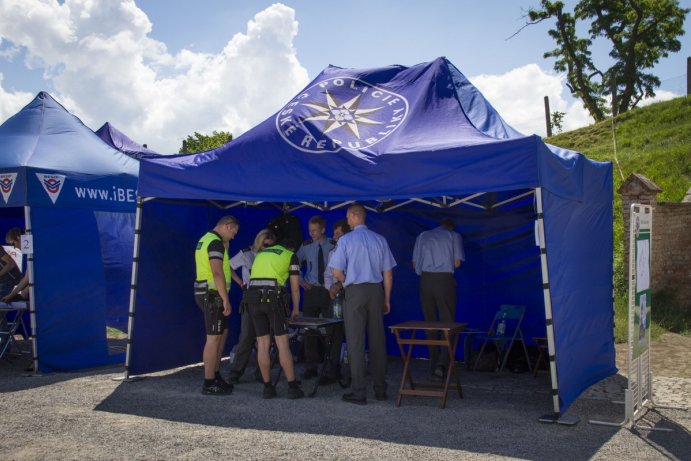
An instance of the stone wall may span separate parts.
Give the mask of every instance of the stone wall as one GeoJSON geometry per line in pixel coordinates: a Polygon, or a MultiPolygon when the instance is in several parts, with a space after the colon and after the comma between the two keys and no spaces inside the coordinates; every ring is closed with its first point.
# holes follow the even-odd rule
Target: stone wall
{"type": "Polygon", "coordinates": [[[630,207],[632,203],[648,204],[653,206],[653,213],[651,275],[651,287],[653,292],[663,289],[668,289],[674,292],[679,303],[685,306],[691,306],[691,203],[685,202],[678,203],[664,202],[657,202],[656,194],[662,191],[658,186],[642,175],[634,174],[627,179],[618,191],[622,200],[622,210],[624,225],[624,269],[628,280],[629,233],[630,207]]]}
{"type": "Polygon", "coordinates": [[[654,207],[653,214],[651,276],[651,286],[654,291],[664,288],[674,289],[678,301],[685,306],[691,306],[691,203],[680,203],[660,202],[654,207]]]}

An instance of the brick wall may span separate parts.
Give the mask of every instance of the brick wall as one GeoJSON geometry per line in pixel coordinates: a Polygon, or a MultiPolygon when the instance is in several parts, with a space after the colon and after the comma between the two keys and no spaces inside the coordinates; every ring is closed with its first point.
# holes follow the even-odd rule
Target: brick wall
{"type": "Polygon", "coordinates": [[[674,291],[678,302],[683,305],[691,306],[691,203],[685,202],[679,203],[657,202],[656,196],[661,190],[656,185],[646,178],[640,175],[632,175],[625,182],[619,190],[622,201],[622,210],[624,225],[624,269],[628,280],[629,233],[630,207],[632,203],[648,204],[653,206],[653,213],[651,275],[651,287],[654,292],[662,289],[670,289],[674,291]]]}
{"type": "Polygon", "coordinates": [[[691,306],[691,203],[678,203],[660,202],[654,207],[653,212],[651,275],[651,286],[654,292],[662,288],[672,288],[676,293],[677,299],[682,305],[691,306]]]}

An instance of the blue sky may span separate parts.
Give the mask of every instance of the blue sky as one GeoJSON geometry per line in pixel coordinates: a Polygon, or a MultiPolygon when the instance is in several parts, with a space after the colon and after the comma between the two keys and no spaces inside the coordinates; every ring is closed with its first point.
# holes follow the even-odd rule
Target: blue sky
{"type": "MultiPolygon", "coordinates": [[[[185,0],[166,2],[158,0],[3,0],[0,6],[0,122],[29,102],[39,90],[47,90],[94,130],[107,120],[136,140],[164,153],[177,150],[183,138],[195,131],[227,130],[237,135],[274,113],[328,64],[344,67],[377,67],[392,64],[412,65],[444,55],[475,83],[509,123],[524,132],[544,135],[543,95],[549,95],[553,110],[566,112],[565,127],[570,129],[590,123],[579,103],[570,97],[562,78],[552,70],[552,62],[541,57],[554,46],[547,34],[549,22],[531,26],[509,39],[524,23],[525,10],[540,3],[536,0],[434,1],[353,0],[346,2],[297,0],[273,1],[185,0]]],[[[691,52],[689,33],[682,37],[682,51],[660,61],[654,72],[663,82],[658,95],[664,100],[686,92],[686,58],[691,52]]],[[[604,61],[606,48],[596,48],[596,63],[604,61]]],[[[681,6],[689,8],[691,0],[681,1],[681,6]]]]}

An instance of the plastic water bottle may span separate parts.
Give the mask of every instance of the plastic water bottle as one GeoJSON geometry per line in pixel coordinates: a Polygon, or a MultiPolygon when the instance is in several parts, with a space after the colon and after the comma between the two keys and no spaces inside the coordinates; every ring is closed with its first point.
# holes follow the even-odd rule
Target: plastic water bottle
{"type": "Polygon", "coordinates": [[[338,319],[342,318],[343,298],[341,294],[339,293],[333,301],[333,317],[338,319]]]}
{"type": "Polygon", "coordinates": [[[234,364],[234,362],[237,350],[237,343],[231,350],[229,356],[229,362],[230,364],[234,364]]]}
{"type": "Polygon", "coordinates": [[[506,330],[506,323],[505,319],[502,318],[498,325],[497,326],[497,335],[503,336],[506,330]]]}

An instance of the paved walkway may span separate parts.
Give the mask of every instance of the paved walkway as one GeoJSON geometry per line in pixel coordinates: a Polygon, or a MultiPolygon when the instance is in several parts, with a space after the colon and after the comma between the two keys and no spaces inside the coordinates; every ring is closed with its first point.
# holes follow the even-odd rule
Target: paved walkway
{"type": "MultiPolygon", "coordinates": [[[[691,409],[691,337],[671,333],[667,333],[652,344],[651,353],[651,362],[653,377],[653,399],[657,405],[691,409]]],[[[627,386],[627,344],[616,344],[616,362],[620,373],[596,384],[582,394],[581,398],[590,399],[604,399],[612,401],[624,401],[624,390],[627,386]]]]}

